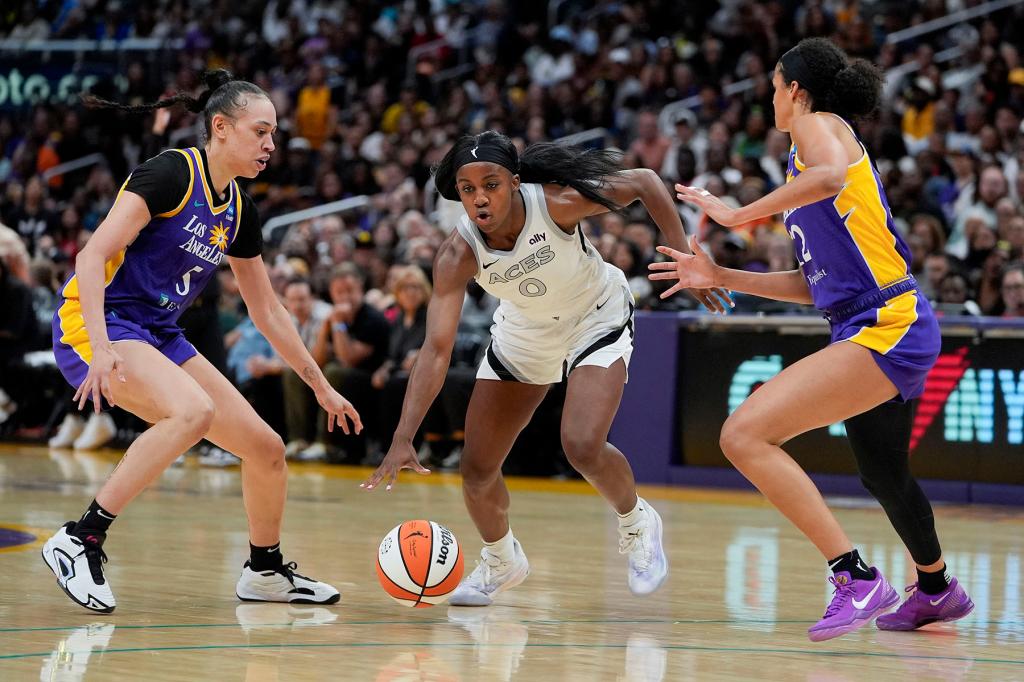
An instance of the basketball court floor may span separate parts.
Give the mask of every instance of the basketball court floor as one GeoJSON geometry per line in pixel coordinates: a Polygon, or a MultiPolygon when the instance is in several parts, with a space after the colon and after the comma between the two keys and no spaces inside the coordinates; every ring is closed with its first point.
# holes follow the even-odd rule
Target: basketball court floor
{"type": "MultiPolygon", "coordinates": [[[[513,479],[513,527],[533,565],[530,578],[491,607],[407,609],[392,602],[378,585],[374,567],[377,545],[386,532],[405,519],[429,518],[451,527],[465,548],[469,571],[481,545],[463,508],[458,478],[440,473],[421,478],[405,472],[394,491],[367,493],[357,488],[368,469],[293,464],[283,546],[286,559],[299,561],[299,571],[336,585],[343,597],[333,608],[239,603],[232,590],[247,549],[238,467],[214,471],[189,464],[169,471],[119,518],[105,547],[111,559],[106,571],[119,603],[113,615],[92,614],[68,601],[39,556],[40,545],[61,523],[78,515],[117,461],[118,452],[86,453],[0,445],[0,680],[201,680],[267,682],[290,680],[451,681],[536,681],[800,680],[830,682],[900,679],[931,680],[1024,680],[1024,508],[940,507],[935,511],[949,566],[969,590],[978,608],[963,622],[912,633],[881,632],[873,626],[818,645],[807,640],[806,629],[821,616],[830,593],[822,560],[779,514],[752,493],[645,487],[643,493],[663,516],[672,571],[664,587],[649,598],[633,598],[625,585],[625,559],[617,553],[616,525],[611,513],[585,483],[513,479]]],[[[865,555],[898,587],[912,582],[912,566],[880,510],[862,500],[837,500],[840,520],[865,555]]]]}

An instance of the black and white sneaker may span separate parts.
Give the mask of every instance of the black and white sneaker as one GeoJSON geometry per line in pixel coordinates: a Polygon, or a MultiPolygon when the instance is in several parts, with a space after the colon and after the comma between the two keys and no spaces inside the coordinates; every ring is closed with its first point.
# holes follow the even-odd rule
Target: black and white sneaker
{"type": "Polygon", "coordinates": [[[42,552],[43,559],[57,578],[57,583],[69,598],[87,609],[101,613],[110,613],[115,609],[116,603],[109,585],[104,576],[102,565],[107,559],[100,542],[95,542],[74,536],[75,522],[68,522],[52,537],[45,543],[42,552]]]}
{"type": "Polygon", "coordinates": [[[236,596],[243,601],[278,602],[305,604],[334,604],[340,600],[340,593],[332,586],[296,573],[297,563],[291,562],[283,565],[279,568],[257,572],[251,569],[250,562],[246,560],[236,587],[236,596]]]}

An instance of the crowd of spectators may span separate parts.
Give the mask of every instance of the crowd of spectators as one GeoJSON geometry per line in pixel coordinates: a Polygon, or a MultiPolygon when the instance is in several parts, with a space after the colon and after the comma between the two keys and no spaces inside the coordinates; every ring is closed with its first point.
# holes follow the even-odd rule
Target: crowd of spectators
{"type": "MultiPolygon", "coordinates": [[[[883,111],[857,128],[885,186],[894,221],[913,251],[915,276],[943,314],[1024,316],[1024,63],[1024,9],[1012,8],[895,42],[894,33],[981,3],[973,0],[859,0],[671,2],[652,0],[572,0],[562,3],[552,26],[547,3],[506,3],[495,0],[301,0],[240,3],[169,0],[54,0],[17,3],[0,12],[0,35],[12,40],[153,38],[154,49],[103,54],[116,62],[117,78],[98,78],[93,93],[135,104],[177,91],[197,91],[201,70],[221,66],[267,90],[276,106],[280,126],[269,168],[247,186],[265,220],[351,197],[369,197],[353,209],[270,229],[264,255],[273,281],[309,346],[335,383],[381,415],[379,434],[393,423],[405,376],[423,337],[423,308],[430,295],[430,264],[462,208],[437,196],[428,173],[458,135],[497,128],[522,146],[597,129],[584,143],[623,149],[625,166],[654,168],[665,180],[704,187],[729,201],[746,205],[784,182],[790,139],[773,127],[770,73],[780,54],[804,37],[828,36],[853,55],[871,60],[889,74],[883,111]],[[337,337],[340,328],[359,331],[352,346],[337,337]]],[[[63,100],[0,111],[0,221],[10,228],[0,239],[0,367],[27,350],[45,348],[57,292],[77,253],[113,203],[119,183],[134,166],[168,146],[199,144],[195,117],[180,110],[132,117],[63,100]],[[106,162],[55,176],[48,169],[99,150],[106,162]]],[[[291,452],[315,459],[337,448],[363,455],[365,443],[331,443],[313,417],[310,399],[247,319],[229,272],[224,271],[213,305],[227,344],[224,368],[287,438],[291,452]]],[[[588,220],[584,227],[603,256],[626,272],[640,308],[694,306],[682,295],[663,303],[645,276],[660,236],[642,206],[588,220]]],[[[721,264],[774,272],[795,267],[791,243],[778,216],[727,230],[681,204],[681,219],[721,264]]],[[[469,375],[486,338],[493,300],[471,288],[452,368],[469,375]]],[[[459,399],[439,408],[432,440],[458,438],[459,399]]],[[[740,297],[740,310],[790,310],[740,297]]],[[[0,418],[18,401],[0,392],[0,418]]],[[[0,58],[19,57],[9,46],[0,58]]]]}

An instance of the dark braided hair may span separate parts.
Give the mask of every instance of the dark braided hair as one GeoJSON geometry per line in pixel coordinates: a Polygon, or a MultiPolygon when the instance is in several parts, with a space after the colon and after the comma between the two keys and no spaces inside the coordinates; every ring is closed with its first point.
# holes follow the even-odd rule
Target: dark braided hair
{"type": "Polygon", "coordinates": [[[880,105],[884,77],[877,67],[862,59],[849,59],[842,49],[826,38],[810,38],[803,40],[780,60],[779,69],[786,86],[795,80],[808,93],[811,110],[834,113],[849,121],[870,116],[880,105]],[[787,73],[785,63],[790,63],[787,57],[791,52],[799,56],[797,65],[808,72],[802,75],[794,72],[787,73]]]}
{"type": "Polygon", "coordinates": [[[197,98],[184,93],[178,93],[172,96],[152,103],[137,105],[126,105],[87,95],[82,97],[83,103],[90,108],[101,108],[114,109],[128,113],[143,113],[183,104],[187,110],[194,113],[203,113],[206,137],[211,135],[213,116],[218,113],[235,118],[239,109],[245,108],[247,95],[268,96],[259,86],[249,82],[235,79],[231,73],[224,69],[205,71],[200,78],[206,88],[197,98]]]}
{"type": "Polygon", "coordinates": [[[517,161],[518,168],[512,171],[525,183],[551,183],[571,187],[589,200],[602,205],[614,212],[622,208],[601,193],[607,177],[621,171],[621,153],[613,150],[582,150],[574,147],[552,143],[536,143],[526,148],[520,157],[511,139],[497,131],[486,131],[478,135],[467,135],[459,138],[441,161],[432,168],[436,186],[443,197],[455,201],[461,201],[456,185],[457,166],[456,162],[467,150],[485,144],[498,145],[508,157],[517,161]]]}

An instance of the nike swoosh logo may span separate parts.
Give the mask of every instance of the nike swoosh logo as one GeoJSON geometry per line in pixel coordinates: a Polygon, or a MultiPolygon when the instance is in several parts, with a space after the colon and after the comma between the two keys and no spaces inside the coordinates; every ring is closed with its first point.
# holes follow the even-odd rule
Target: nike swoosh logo
{"type": "Polygon", "coordinates": [[[498,262],[498,260],[495,260],[490,263],[486,264],[483,265],[483,268],[486,269],[498,262]]]}
{"type": "Polygon", "coordinates": [[[113,516],[111,516],[105,513],[101,510],[97,510],[97,514],[102,517],[110,520],[114,520],[116,518],[113,516]]]}
{"type": "Polygon", "coordinates": [[[600,310],[610,299],[610,298],[599,304],[596,306],[597,310],[600,310]]]}
{"type": "Polygon", "coordinates": [[[201,207],[205,206],[205,203],[196,201],[193,202],[194,207],[201,207]]]}
{"type": "Polygon", "coordinates": [[[852,599],[851,602],[854,607],[859,610],[864,608],[877,591],[881,585],[881,581],[878,581],[872,589],[866,596],[863,600],[852,599]]]}
{"type": "Polygon", "coordinates": [[[943,602],[947,597],[951,594],[947,592],[947,593],[938,599],[936,600],[929,600],[929,603],[933,606],[937,606],[943,602]]]}

